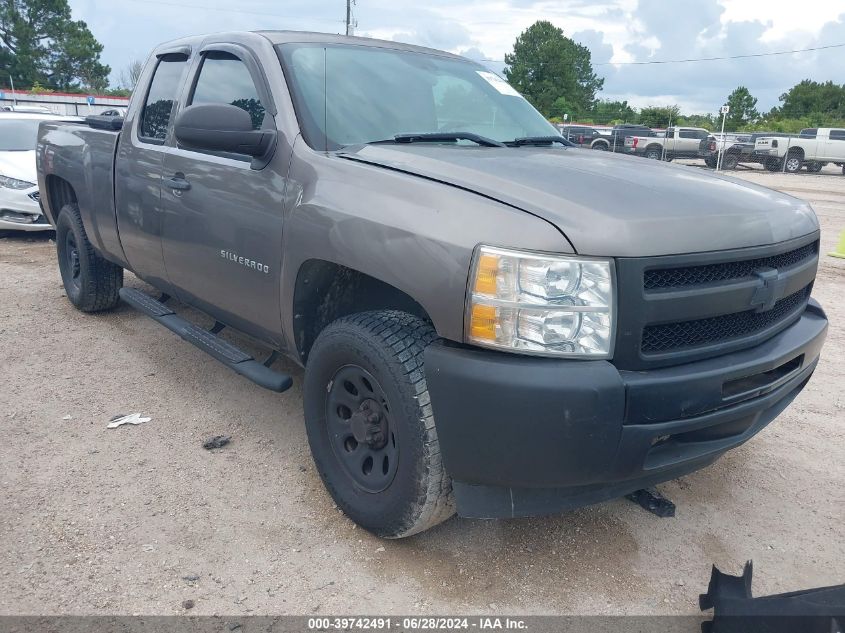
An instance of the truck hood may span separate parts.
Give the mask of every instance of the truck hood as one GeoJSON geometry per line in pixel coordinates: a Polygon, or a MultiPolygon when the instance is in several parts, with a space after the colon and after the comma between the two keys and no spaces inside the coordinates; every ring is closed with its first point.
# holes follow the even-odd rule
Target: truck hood
{"type": "Polygon", "coordinates": [[[546,219],[564,234],[579,254],[606,256],[653,256],[730,249],[770,244],[809,234],[819,229],[814,210],[804,201],[739,179],[709,173],[696,167],[675,165],[611,153],[584,149],[450,147],[431,145],[370,145],[346,148],[339,157],[401,171],[469,190],[546,219]]]}
{"type": "Polygon", "coordinates": [[[0,151],[0,174],[8,177],[35,183],[37,182],[37,176],[35,150],[29,151],[0,151]]]}

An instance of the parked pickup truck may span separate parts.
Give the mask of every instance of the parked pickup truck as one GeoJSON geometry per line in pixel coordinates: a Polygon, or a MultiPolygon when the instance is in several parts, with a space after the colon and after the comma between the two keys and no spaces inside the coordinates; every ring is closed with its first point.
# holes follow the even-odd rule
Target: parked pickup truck
{"type": "MultiPolygon", "coordinates": [[[[511,517],[551,513],[612,498],[703,468],[771,423],[804,387],[816,366],[828,326],[824,311],[811,297],[819,253],[819,223],[809,204],[762,187],[660,163],[644,164],[623,155],[576,150],[506,82],[474,62],[447,53],[386,41],[297,32],[256,32],[190,37],[159,46],[147,61],[124,117],[91,117],[86,124],[46,122],[40,126],[37,159],[43,209],[55,227],[59,268],[70,302],[85,313],[114,308],[122,299],[254,383],[281,393],[294,381],[274,363],[280,354],[305,367],[301,385],[306,431],[317,470],[338,506],[359,525],[383,537],[404,537],[433,526],[455,512],[468,517],[511,517]],[[216,325],[204,330],[179,313],[185,303],[209,315],[216,325]],[[266,360],[242,350],[238,331],[268,348],[266,360]],[[123,279],[127,269],[163,293],[154,297],[123,279]],[[235,339],[217,336],[224,327],[236,330],[235,339]]],[[[123,344],[102,320],[104,347],[123,344]]]]}
{"type": "Polygon", "coordinates": [[[808,172],[819,172],[827,163],[832,162],[842,167],[845,175],[845,129],[821,128],[808,128],[800,131],[799,136],[786,138],[764,137],[755,140],[754,157],[765,165],[771,171],[783,170],[790,173],[795,173],[805,166],[808,172]]]}
{"type": "Polygon", "coordinates": [[[676,158],[699,158],[699,145],[702,140],[707,138],[711,134],[706,130],[701,128],[679,127],[669,127],[663,136],[653,137],[633,136],[625,139],[625,152],[651,159],[660,160],[672,160],[676,158]]]}

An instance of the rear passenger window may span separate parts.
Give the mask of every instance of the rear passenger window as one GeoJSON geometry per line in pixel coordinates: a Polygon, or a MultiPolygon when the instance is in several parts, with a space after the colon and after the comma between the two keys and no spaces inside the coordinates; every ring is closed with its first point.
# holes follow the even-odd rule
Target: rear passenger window
{"type": "Polygon", "coordinates": [[[214,103],[221,103],[233,105],[246,111],[251,116],[253,129],[260,129],[264,120],[265,110],[248,69],[242,61],[233,55],[222,52],[211,52],[206,55],[202,64],[191,104],[214,103]]]}
{"type": "Polygon", "coordinates": [[[831,130],[829,138],[833,140],[845,140],[845,130],[831,130]]]}
{"type": "Polygon", "coordinates": [[[815,139],[817,136],[817,128],[809,128],[805,129],[802,129],[799,134],[799,137],[802,138],[815,139]]]}
{"type": "Polygon", "coordinates": [[[156,67],[142,111],[139,132],[140,139],[155,142],[164,142],[175,102],[182,82],[182,75],[187,63],[186,57],[179,55],[168,55],[161,58],[156,67]]]}

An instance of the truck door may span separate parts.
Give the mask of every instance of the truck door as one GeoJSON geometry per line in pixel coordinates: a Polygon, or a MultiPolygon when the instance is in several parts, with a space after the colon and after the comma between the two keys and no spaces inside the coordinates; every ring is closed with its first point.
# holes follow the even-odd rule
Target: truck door
{"type": "Polygon", "coordinates": [[[829,134],[829,138],[825,141],[826,147],[825,156],[827,160],[839,162],[845,161],[845,130],[841,129],[832,129],[829,134]]]}
{"type": "Polygon", "coordinates": [[[115,161],[115,206],[121,244],[128,261],[134,273],[163,290],[169,289],[161,248],[162,207],[161,194],[162,161],[167,149],[165,145],[168,133],[172,125],[173,112],[183,87],[189,51],[158,54],[142,106],[125,121],[115,161]]]}
{"type": "MultiPolygon", "coordinates": [[[[184,149],[175,141],[164,157],[162,199],[165,213],[162,244],[168,275],[180,300],[196,306],[221,321],[266,341],[277,342],[281,329],[280,300],[280,270],[282,259],[283,198],[287,163],[276,155],[267,167],[257,168],[249,156],[184,149]]],[[[270,94],[257,62],[245,48],[231,44],[222,44],[202,51],[191,90],[183,99],[184,107],[204,103],[226,103],[242,108],[250,114],[255,129],[275,129],[275,122],[268,106],[270,94]]]]}

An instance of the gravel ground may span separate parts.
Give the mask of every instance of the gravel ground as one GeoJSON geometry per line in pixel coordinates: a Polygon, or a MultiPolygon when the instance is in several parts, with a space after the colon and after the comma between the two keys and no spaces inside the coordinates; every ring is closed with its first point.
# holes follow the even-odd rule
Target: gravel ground
{"type": "MultiPolygon", "coordinates": [[[[296,386],[283,396],[258,389],[127,306],[97,317],[77,313],[64,298],[52,242],[45,237],[10,237],[0,240],[0,465],[0,614],[184,614],[183,601],[194,600],[193,614],[504,613],[529,614],[696,614],[698,594],[705,589],[712,563],[737,574],[745,560],[754,558],[756,595],[843,582],[842,564],[845,559],[845,364],[845,261],[823,256],[814,295],[825,305],[832,323],[817,374],[794,404],[762,433],[706,470],[660,486],[679,508],[675,519],[658,519],[623,499],[549,518],[500,521],[452,520],[429,532],[400,542],[382,542],[357,528],[334,507],[311,463],[303,426],[300,370],[292,368],[296,386]],[[105,429],[114,414],[140,412],[153,419],[140,426],[105,429]],[[219,433],[233,436],[232,444],[215,451],[202,450],[203,440],[219,433]]],[[[845,178],[830,166],[823,174],[780,175],[751,169],[737,175],[812,201],[823,225],[822,252],[831,251],[845,225],[845,178]]],[[[144,287],[130,275],[127,284],[144,287]]]]}

